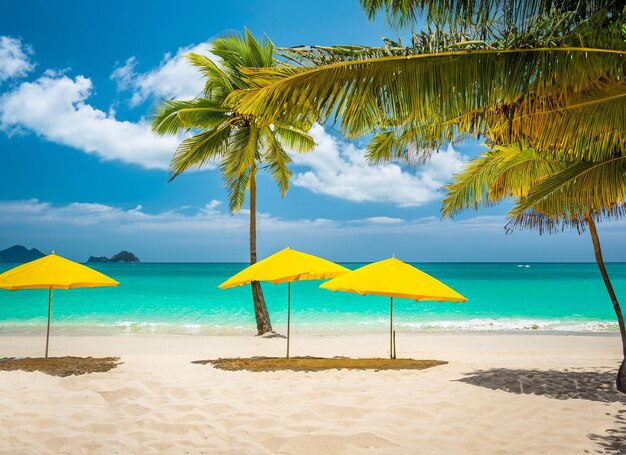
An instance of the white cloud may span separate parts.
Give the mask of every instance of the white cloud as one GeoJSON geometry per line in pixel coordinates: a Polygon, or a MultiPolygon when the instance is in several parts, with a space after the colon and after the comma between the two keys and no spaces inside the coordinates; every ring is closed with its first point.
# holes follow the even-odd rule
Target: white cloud
{"type": "Polygon", "coordinates": [[[307,171],[295,173],[293,180],[294,185],[306,188],[314,192],[352,201],[361,202],[388,202],[401,207],[413,207],[425,204],[441,197],[440,190],[468,159],[457,152],[451,147],[434,155],[430,161],[411,172],[404,170],[397,164],[392,163],[373,167],[367,163],[363,150],[356,147],[351,143],[338,140],[325,131],[321,125],[315,125],[310,132],[317,144],[314,151],[306,155],[292,154],[294,165],[308,167],[307,171]]]}
{"type": "Polygon", "coordinates": [[[371,223],[376,224],[388,225],[397,224],[403,223],[405,220],[398,218],[389,217],[383,216],[380,216],[376,217],[372,217],[365,219],[371,223]]]}
{"type": "Polygon", "coordinates": [[[9,134],[25,130],[31,131],[50,141],[76,148],[84,152],[94,154],[106,160],[118,160],[123,162],[137,164],[145,168],[167,169],[171,157],[179,142],[177,137],[157,137],[151,132],[149,123],[143,120],[136,123],[116,119],[113,111],[108,114],[86,103],[93,91],[91,80],[81,75],[74,78],[48,70],[39,78],[31,82],[25,82],[0,97],[0,128],[9,134]]]}
{"type": "MultiPolygon", "coordinates": [[[[243,231],[247,229],[249,212],[245,210],[233,215],[222,209],[220,201],[213,200],[202,207],[194,207],[186,206],[153,214],[146,212],[140,204],[132,209],[126,210],[106,204],[77,202],[61,206],[57,206],[34,199],[23,201],[0,201],[0,210],[3,214],[0,224],[33,223],[69,224],[79,226],[98,226],[102,228],[112,228],[125,231],[167,231],[178,232],[243,231]]],[[[272,231],[279,231],[287,229],[296,229],[304,225],[328,226],[335,224],[328,220],[298,220],[288,221],[263,213],[257,213],[257,221],[260,228],[266,228],[272,231]]]]}
{"type": "Polygon", "coordinates": [[[34,69],[35,64],[31,62],[30,57],[33,52],[29,46],[23,44],[20,39],[4,36],[0,36],[0,83],[9,79],[17,78],[25,76],[34,69]]]}
{"type": "MultiPolygon", "coordinates": [[[[140,205],[128,210],[106,204],[78,202],[58,206],[35,199],[16,201],[0,201],[0,212],[4,214],[0,219],[0,225],[53,223],[86,226],[112,227],[116,230],[129,231],[139,231],[206,232],[217,231],[230,233],[240,230],[247,234],[249,218],[248,209],[232,215],[222,206],[221,201],[213,200],[201,207],[185,206],[156,213],[149,213],[140,205]]],[[[337,230],[389,233],[393,231],[409,231],[418,227],[435,228],[452,225],[451,221],[441,221],[434,217],[429,217],[411,220],[381,216],[362,219],[342,220],[335,220],[323,218],[289,220],[273,216],[268,213],[258,212],[257,221],[260,230],[273,233],[289,231],[302,234],[312,229],[337,230]]],[[[504,224],[504,217],[478,217],[456,223],[460,224],[481,226],[490,229],[496,225],[501,231],[504,224]]]]}
{"type": "Polygon", "coordinates": [[[149,98],[153,98],[158,100],[175,98],[186,99],[191,99],[199,95],[203,88],[202,74],[183,57],[191,52],[209,55],[206,42],[198,45],[181,48],[174,54],[166,54],[158,67],[142,74],[135,71],[138,61],[135,57],[130,57],[123,65],[116,67],[110,77],[117,82],[120,89],[133,91],[130,102],[131,106],[136,106],[149,98]]]}

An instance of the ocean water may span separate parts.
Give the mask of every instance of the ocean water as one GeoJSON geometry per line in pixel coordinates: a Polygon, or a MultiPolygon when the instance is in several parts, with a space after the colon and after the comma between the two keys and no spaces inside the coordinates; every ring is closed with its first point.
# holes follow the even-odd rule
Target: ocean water
{"type": "MultiPolygon", "coordinates": [[[[618,329],[611,303],[595,263],[539,263],[523,264],[501,263],[427,263],[415,265],[468,297],[468,303],[427,302],[397,299],[394,304],[394,323],[397,331],[505,331],[614,332],[618,329]]],[[[256,333],[250,287],[218,290],[217,285],[247,265],[237,263],[140,263],[136,264],[97,264],[92,267],[120,281],[118,288],[53,290],[53,330],[55,334],[171,333],[176,334],[250,334],[256,333]]],[[[385,331],[389,322],[389,298],[319,290],[319,280],[292,283],[292,333],[324,334],[385,331]]],[[[47,319],[47,290],[4,291],[0,289],[0,334],[41,334],[47,319]]],[[[276,285],[264,283],[263,288],[274,329],[284,333],[286,326],[287,283],[276,285]]],[[[618,296],[626,300],[626,263],[610,263],[607,267],[618,296]]],[[[346,267],[353,269],[365,264],[347,263],[346,267]]],[[[1,264],[0,273],[14,265],[1,264]]]]}

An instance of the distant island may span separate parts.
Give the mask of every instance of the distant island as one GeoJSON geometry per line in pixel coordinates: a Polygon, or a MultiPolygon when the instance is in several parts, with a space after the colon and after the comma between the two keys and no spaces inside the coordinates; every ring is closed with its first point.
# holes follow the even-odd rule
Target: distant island
{"type": "Polygon", "coordinates": [[[30,249],[30,250],[23,246],[19,245],[15,245],[11,247],[4,250],[0,251],[0,263],[23,263],[38,259],[45,256],[43,253],[35,248],[30,249]]]}
{"type": "Polygon", "coordinates": [[[109,258],[102,256],[100,257],[90,256],[86,263],[139,263],[140,259],[130,252],[126,251],[122,251],[109,258]]]}

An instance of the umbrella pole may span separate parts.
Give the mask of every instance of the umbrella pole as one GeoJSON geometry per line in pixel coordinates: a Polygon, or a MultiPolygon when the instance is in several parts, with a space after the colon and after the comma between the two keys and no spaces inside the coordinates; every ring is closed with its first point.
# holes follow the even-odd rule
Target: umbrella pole
{"type": "Polygon", "coordinates": [[[288,310],[287,331],[287,351],[286,358],[289,359],[290,338],[290,288],[291,284],[292,283],[288,282],[288,310]]]}
{"type": "Polygon", "coordinates": [[[47,330],[46,343],[45,354],[45,358],[48,358],[49,336],[50,332],[51,312],[52,294],[52,289],[50,286],[49,291],[48,312],[47,330]]]}
{"type": "Polygon", "coordinates": [[[390,358],[392,359],[394,358],[393,345],[393,297],[391,297],[390,300],[390,358]]]}

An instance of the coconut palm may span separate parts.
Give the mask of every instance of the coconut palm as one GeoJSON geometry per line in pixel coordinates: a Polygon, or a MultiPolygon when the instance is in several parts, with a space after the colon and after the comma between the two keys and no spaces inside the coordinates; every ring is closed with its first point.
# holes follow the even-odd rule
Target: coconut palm
{"type": "Polygon", "coordinates": [[[622,217],[626,212],[626,157],[622,156],[594,162],[564,160],[562,156],[540,153],[523,143],[506,146],[497,146],[468,163],[447,188],[442,207],[442,216],[451,217],[466,209],[494,205],[509,197],[516,198],[516,206],[509,212],[510,220],[507,229],[524,228],[536,229],[540,232],[554,232],[567,226],[574,227],[580,231],[589,230],[594,248],[595,258],[616,314],[622,340],[624,359],[619,370],[616,382],[618,390],[626,393],[626,332],[622,311],[606,270],[596,226],[596,220],[622,217]]]}
{"type": "MultiPolygon", "coordinates": [[[[257,262],[256,231],[256,180],[258,170],[267,169],[278,186],[282,196],[286,193],[292,173],[287,166],[291,160],[285,148],[300,152],[311,151],[315,141],[303,130],[309,126],[303,121],[286,124],[278,120],[260,125],[253,115],[240,113],[227,102],[228,95],[234,91],[251,89],[241,72],[241,67],[270,67],[275,63],[272,42],[266,39],[256,40],[246,29],[245,36],[230,35],[214,40],[209,51],[220,60],[215,61],[208,56],[192,53],[187,56],[188,60],[202,72],[206,80],[202,96],[191,100],[173,100],[163,102],[155,112],[152,122],[153,131],[162,135],[173,135],[185,132],[191,135],[181,142],[170,163],[170,181],[187,170],[218,162],[228,192],[230,213],[241,211],[249,190],[250,264],[257,262]]],[[[273,330],[259,281],[252,282],[252,290],[258,335],[273,330]]]]}

